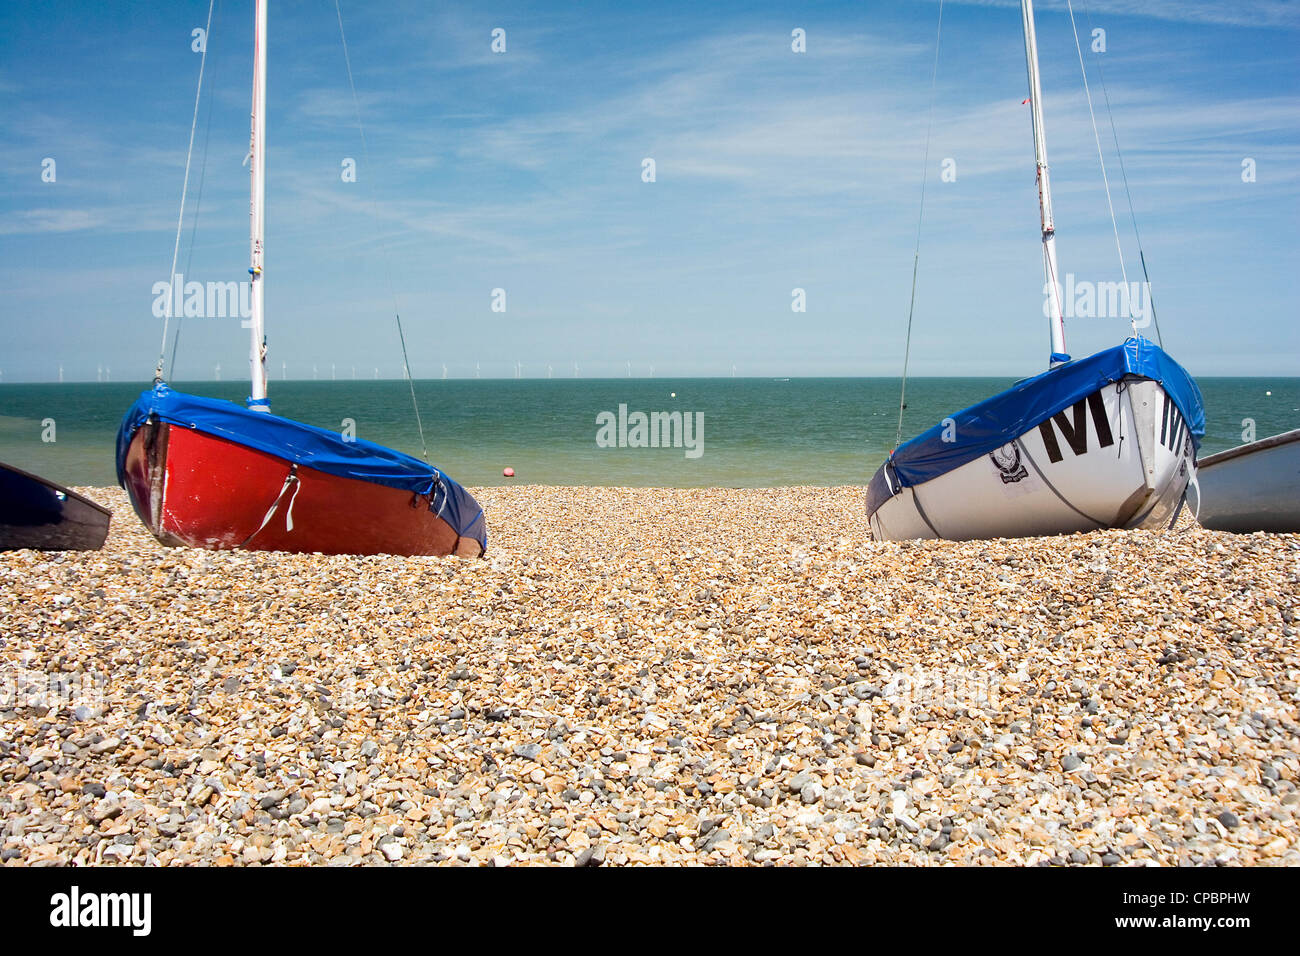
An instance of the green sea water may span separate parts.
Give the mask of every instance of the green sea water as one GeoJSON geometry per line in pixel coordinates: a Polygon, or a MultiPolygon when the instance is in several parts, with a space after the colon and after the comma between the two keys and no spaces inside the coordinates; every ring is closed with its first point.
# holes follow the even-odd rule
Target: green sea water
{"type": "MultiPolygon", "coordinates": [[[[414,383],[432,461],[466,486],[503,485],[502,468],[513,467],[519,483],[566,485],[769,487],[773,486],[865,484],[895,444],[900,384],[896,378],[692,379],[565,379],[543,380],[433,380],[414,383]],[[686,448],[599,448],[597,417],[604,411],[617,416],[621,404],[629,411],[700,413],[703,421],[701,455],[688,458],[686,448]]],[[[127,383],[73,383],[65,384],[0,384],[0,460],[66,485],[115,485],[114,442],[121,417],[145,386],[127,383]]],[[[271,396],[275,413],[337,431],[351,418],[358,437],[422,455],[407,383],[403,381],[272,381],[271,396]]],[[[1245,419],[1253,420],[1257,438],[1300,427],[1300,378],[1200,378],[1208,422],[1202,456],[1242,443],[1245,419]]],[[[917,378],[909,380],[904,439],[1013,383],[1011,378],[917,378]]],[[[243,401],[247,383],[180,383],[173,387],[196,394],[243,401]]]]}

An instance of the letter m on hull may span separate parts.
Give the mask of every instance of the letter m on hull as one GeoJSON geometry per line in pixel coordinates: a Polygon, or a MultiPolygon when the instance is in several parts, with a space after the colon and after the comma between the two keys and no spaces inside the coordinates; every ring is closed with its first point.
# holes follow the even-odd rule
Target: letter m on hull
{"type": "Polygon", "coordinates": [[[1091,417],[1097,436],[1099,449],[1113,445],[1113,438],[1101,393],[1095,392],[1073,404],[1069,409],[1060,412],[1038,425],[1050,462],[1055,463],[1063,460],[1063,454],[1056,433],[1058,429],[1075,456],[1086,454],[1088,450],[1087,418],[1091,417]]]}

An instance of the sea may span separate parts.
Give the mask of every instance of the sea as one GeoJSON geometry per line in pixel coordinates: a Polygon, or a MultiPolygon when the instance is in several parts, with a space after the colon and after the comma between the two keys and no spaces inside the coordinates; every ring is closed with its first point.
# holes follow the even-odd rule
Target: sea
{"type": "MultiPolygon", "coordinates": [[[[431,462],[464,485],[483,486],[517,483],[584,486],[697,487],[761,487],[865,484],[894,446],[898,430],[899,384],[898,378],[566,378],[562,379],[430,380],[413,383],[431,462]],[[661,447],[629,447],[638,441],[638,412],[660,425],[661,447]],[[652,413],[681,413],[682,428],[673,420],[652,413]]],[[[0,384],[0,460],[66,485],[107,486],[116,484],[114,449],[120,418],[147,385],[143,383],[0,384]]],[[[407,381],[348,380],[344,381],[272,381],[270,391],[274,413],[423,456],[407,381]]],[[[1300,378],[1199,378],[1208,420],[1201,457],[1258,438],[1300,427],[1300,378]]],[[[952,414],[1013,384],[1012,378],[932,378],[909,378],[902,434],[905,440],[952,414]]],[[[173,389],[242,403],[248,384],[228,382],[176,382],[173,389]]]]}

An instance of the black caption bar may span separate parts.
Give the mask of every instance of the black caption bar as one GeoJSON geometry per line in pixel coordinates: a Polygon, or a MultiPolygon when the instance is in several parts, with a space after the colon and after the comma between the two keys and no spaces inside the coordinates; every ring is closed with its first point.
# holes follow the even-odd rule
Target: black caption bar
{"type": "Polygon", "coordinates": [[[0,869],[0,904],[6,941],[112,938],[129,946],[183,942],[234,933],[233,938],[338,944],[353,936],[372,943],[377,925],[438,928],[438,942],[445,944],[478,922],[470,914],[479,910],[491,920],[500,920],[506,911],[551,913],[552,927],[562,933],[567,912],[587,931],[600,923],[631,925],[659,913],[657,920],[672,916],[674,936],[693,925],[703,933],[721,915],[700,893],[724,893],[729,925],[740,932],[753,922],[734,916],[763,913],[762,925],[789,920],[792,930],[815,913],[846,930],[855,925],[875,939],[878,934],[954,931],[969,919],[1003,921],[1017,932],[1083,933],[1095,944],[1099,938],[1148,938],[1192,933],[1227,942],[1260,929],[1279,929],[1291,894],[1282,882],[1290,876],[1282,870],[1081,868],[861,869],[851,872],[788,869],[766,873],[756,868],[720,875],[706,870],[587,870],[581,873],[451,873],[443,869],[84,869],[10,867],[0,869]]]}

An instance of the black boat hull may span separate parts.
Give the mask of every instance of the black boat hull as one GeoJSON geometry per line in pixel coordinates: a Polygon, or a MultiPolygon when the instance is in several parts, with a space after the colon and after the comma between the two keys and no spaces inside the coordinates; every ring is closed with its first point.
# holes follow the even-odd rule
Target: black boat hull
{"type": "Polygon", "coordinates": [[[107,537],[111,512],[94,502],[68,489],[16,468],[0,463],[0,550],[34,549],[39,550],[99,550],[107,537]]]}

